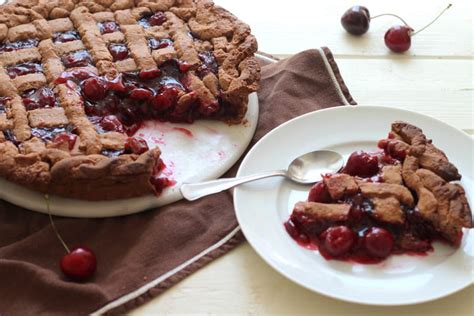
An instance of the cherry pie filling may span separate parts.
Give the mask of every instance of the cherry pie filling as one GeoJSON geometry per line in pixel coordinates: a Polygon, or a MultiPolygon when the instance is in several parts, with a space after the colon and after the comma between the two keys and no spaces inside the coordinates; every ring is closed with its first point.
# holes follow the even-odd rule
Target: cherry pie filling
{"type": "MultiPolygon", "coordinates": [[[[332,259],[362,263],[376,263],[380,262],[392,254],[408,254],[425,255],[432,250],[432,241],[442,239],[430,223],[420,217],[415,209],[402,204],[402,209],[405,215],[405,223],[398,225],[379,221],[373,216],[374,206],[370,199],[365,198],[358,192],[347,192],[344,197],[338,200],[332,199],[324,182],[320,181],[311,188],[308,198],[308,202],[339,204],[347,204],[351,206],[348,219],[340,222],[321,220],[302,210],[295,208],[290,217],[284,224],[287,232],[299,245],[309,249],[318,250],[324,258],[328,260],[332,259]],[[410,236],[410,238],[404,238],[404,242],[400,242],[402,237],[410,236]]],[[[360,181],[375,182],[383,182],[380,173],[383,166],[400,164],[405,157],[404,153],[394,152],[387,145],[387,141],[382,141],[378,144],[383,150],[372,153],[360,152],[354,152],[349,158],[346,165],[338,172],[357,177],[360,181]]],[[[323,177],[330,177],[334,174],[328,174],[323,177]]]]}
{"type": "MultiPolygon", "coordinates": [[[[157,70],[124,73],[112,80],[103,76],[98,76],[89,70],[80,68],[94,65],[87,49],[66,53],[60,57],[66,71],[56,80],[57,84],[64,83],[83,97],[85,111],[90,120],[95,126],[98,133],[113,132],[126,133],[129,137],[123,150],[104,150],[102,154],[109,157],[115,157],[125,154],[140,154],[147,151],[148,147],[145,141],[133,136],[145,120],[154,120],[192,123],[195,119],[223,115],[231,115],[229,106],[220,97],[218,102],[210,104],[203,104],[188,86],[187,73],[192,66],[175,59],[163,63],[157,70]],[[186,105],[178,104],[178,97],[183,94],[188,94],[190,100],[186,105]]],[[[32,135],[44,141],[59,145],[66,143],[71,151],[74,147],[77,138],[76,131],[69,126],[51,128],[32,128],[32,135]]],[[[24,91],[21,96],[27,111],[60,106],[52,89],[47,87],[24,91]]],[[[10,78],[36,73],[43,73],[43,68],[40,62],[25,62],[6,68],[10,78]]],[[[210,72],[217,74],[218,66],[212,51],[198,54],[203,64],[196,69],[196,73],[201,79],[210,72]]],[[[173,185],[173,181],[159,176],[165,167],[160,159],[150,181],[158,193],[168,186],[173,185]]],[[[35,39],[0,44],[0,52],[8,52],[37,46],[39,41],[35,39]]],[[[163,11],[150,15],[144,15],[138,23],[146,28],[161,25],[167,20],[163,11]]],[[[110,43],[108,48],[115,61],[125,60],[130,57],[127,45],[123,43],[110,43]]],[[[53,33],[53,42],[64,43],[81,39],[77,30],[53,33]]],[[[149,38],[148,43],[150,50],[162,49],[173,45],[173,41],[167,38],[163,39],[149,38]]],[[[112,33],[121,29],[115,22],[107,21],[97,23],[102,34],[112,33]]],[[[19,144],[11,131],[7,130],[3,132],[7,139],[18,146],[19,144]]],[[[11,99],[3,96],[0,100],[0,113],[6,112],[6,103],[11,99]]]]}

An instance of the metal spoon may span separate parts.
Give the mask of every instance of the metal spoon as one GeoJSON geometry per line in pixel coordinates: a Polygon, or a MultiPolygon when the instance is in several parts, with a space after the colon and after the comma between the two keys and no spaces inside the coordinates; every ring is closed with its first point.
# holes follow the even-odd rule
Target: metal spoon
{"type": "Polygon", "coordinates": [[[202,197],[223,191],[234,187],[238,185],[252,181],[275,176],[283,176],[297,183],[304,184],[310,184],[321,180],[321,174],[338,171],[343,165],[343,157],[337,152],[326,150],[320,150],[307,153],[300,156],[292,161],[286,170],[269,171],[247,176],[232,178],[226,178],[191,184],[183,184],[180,189],[184,198],[190,201],[196,200],[202,197]]]}

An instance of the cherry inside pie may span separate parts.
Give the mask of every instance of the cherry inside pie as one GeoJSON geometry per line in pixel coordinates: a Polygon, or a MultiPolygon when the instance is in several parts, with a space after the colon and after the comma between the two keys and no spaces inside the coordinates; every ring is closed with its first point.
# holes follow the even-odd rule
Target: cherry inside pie
{"type": "Polygon", "coordinates": [[[460,245],[463,234],[462,228],[473,228],[471,211],[463,187],[451,181],[461,180],[461,176],[455,166],[451,164],[445,154],[428,140],[421,129],[404,122],[395,122],[387,139],[381,140],[378,145],[381,150],[370,153],[361,151],[352,153],[344,167],[337,173],[324,175],[323,180],[317,183],[311,188],[307,201],[298,202],[285,225],[286,230],[300,245],[312,249],[319,249],[321,255],[327,259],[347,260],[362,263],[377,263],[393,254],[409,253],[414,254],[425,254],[432,249],[432,241],[441,240],[455,247],[460,245]]]}
{"type": "Polygon", "coordinates": [[[129,1],[55,0],[49,1],[28,0],[12,2],[0,7],[0,176],[39,191],[76,198],[94,200],[124,198],[159,192],[172,182],[161,175],[162,165],[159,148],[150,149],[144,140],[134,136],[143,121],[152,119],[173,122],[191,123],[198,119],[217,119],[233,124],[241,123],[246,112],[249,94],[257,90],[259,78],[259,66],[254,56],[257,46],[248,26],[223,9],[206,0],[191,1],[159,0],[129,1]]]}

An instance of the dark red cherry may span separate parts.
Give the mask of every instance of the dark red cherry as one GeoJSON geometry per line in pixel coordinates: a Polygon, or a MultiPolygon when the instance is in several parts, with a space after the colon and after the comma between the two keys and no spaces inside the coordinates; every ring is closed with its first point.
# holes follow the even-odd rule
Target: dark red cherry
{"type": "Polygon", "coordinates": [[[95,256],[93,252],[89,249],[84,247],[76,247],[71,250],[68,254],[64,255],[60,261],[60,267],[63,273],[68,277],[74,280],[80,281],[84,281],[91,278],[94,274],[96,270],[97,265],[97,261],[95,256]]]}
{"type": "Polygon", "coordinates": [[[118,30],[119,28],[117,24],[115,22],[111,21],[109,21],[105,22],[99,23],[99,28],[102,34],[112,33],[118,30]]]}
{"type": "Polygon", "coordinates": [[[411,44],[411,34],[413,33],[413,29],[407,26],[398,25],[392,27],[385,33],[384,40],[387,47],[392,51],[398,53],[402,53],[406,51],[410,48],[411,44]]]}
{"type": "Polygon", "coordinates": [[[308,201],[311,202],[327,203],[331,203],[332,200],[326,187],[323,181],[318,181],[320,182],[315,183],[310,190],[308,197],[308,201]]]}
{"type": "Polygon", "coordinates": [[[144,100],[151,99],[153,96],[153,92],[150,91],[150,90],[142,88],[137,88],[133,90],[132,90],[129,95],[130,98],[138,100],[144,100]]]}
{"type": "Polygon", "coordinates": [[[140,154],[141,154],[149,150],[147,143],[144,139],[132,137],[128,138],[126,143],[125,146],[125,151],[129,153],[140,154]]]}
{"type": "Polygon", "coordinates": [[[343,168],[342,172],[353,176],[370,177],[378,173],[379,169],[377,156],[373,156],[365,152],[361,151],[357,151],[352,153],[348,159],[346,166],[343,168]]]}
{"type": "Polygon", "coordinates": [[[129,55],[127,46],[123,44],[110,44],[109,46],[109,50],[111,54],[113,57],[114,61],[118,61],[126,59],[128,56],[129,55]]]}
{"type": "Polygon", "coordinates": [[[178,91],[176,88],[172,87],[163,87],[163,89],[161,93],[157,94],[154,98],[152,102],[152,104],[155,110],[160,111],[166,110],[176,104],[177,100],[178,91]]]}
{"type": "Polygon", "coordinates": [[[390,255],[393,248],[394,242],[393,236],[388,230],[381,228],[376,227],[372,227],[364,236],[364,245],[369,255],[379,258],[385,258],[390,255]]]}
{"type": "Polygon", "coordinates": [[[107,94],[107,92],[104,84],[100,78],[96,77],[91,77],[93,78],[86,79],[83,84],[83,92],[84,94],[89,100],[94,101],[99,101],[105,98],[107,94]]]}
{"type": "Polygon", "coordinates": [[[370,16],[369,12],[367,8],[363,6],[353,6],[346,11],[341,18],[341,23],[345,30],[350,33],[354,35],[361,35],[367,32],[369,28],[370,22],[370,16]]]}
{"type": "Polygon", "coordinates": [[[336,227],[331,227],[324,231],[321,235],[322,245],[327,252],[334,257],[338,257],[345,254],[350,251],[356,240],[356,235],[351,229],[346,226],[334,226],[336,227]]]}
{"type": "Polygon", "coordinates": [[[101,120],[100,125],[105,131],[112,131],[124,133],[124,129],[123,125],[118,118],[114,115],[107,115],[101,120]]]}
{"type": "Polygon", "coordinates": [[[167,19],[164,13],[162,12],[157,12],[149,18],[149,24],[152,26],[159,26],[163,24],[167,19]]]}
{"type": "Polygon", "coordinates": [[[160,177],[157,175],[155,175],[150,178],[150,182],[153,186],[154,187],[157,194],[159,194],[167,187],[171,186],[175,184],[175,181],[171,180],[167,178],[160,177]]]}
{"type": "Polygon", "coordinates": [[[139,75],[140,79],[147,80],[156,78],[160,76],[161,72],[159,69],[152,69],[148,70],[144,70],[140,71],[139,75]]]}

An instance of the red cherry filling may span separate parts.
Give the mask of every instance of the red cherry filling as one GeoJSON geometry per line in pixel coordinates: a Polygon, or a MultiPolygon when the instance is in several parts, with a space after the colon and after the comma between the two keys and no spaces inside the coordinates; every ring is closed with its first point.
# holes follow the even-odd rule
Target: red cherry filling
{"type": "MultiPolygon", "coordinates": [[[[41,128],[39,127],[30,129],[33,136],[41,139],[45,142],[55,141],[54,140],[58,135],[63,134],[71,135],[71,142],[75,135],[74,136],[75,129],[72,125],[68,125],[64,127],[46,128],[47,127],[41,128]]],[[[74,142],[72,145],[74,146],[74,142]]]]}
{"type": "Polygon", "coordinates": [[[28,111],[40,108],[49,108],[54,107],[58,105],[56,98],[53,91],[47,87],[42,88],[29,90],[24,92],[22,96],[25,107],[28,111]]]}
{"type": "Polygon", "coordinates": [[[106,22],[102,22],[98,23],[99,31],[100,29],[101,34],[106,34],[115,32],[119,30],[119,27],[116,22],[110,21],[104,21],[106,22]]]}
{"type": "Polygon", "coordinates": [[[153,92],[147,89],[141,88],[136,88],[131,91],[129,95],[130,98],[138,100],[145,100],[152,99],[153,97],[153,92]]]}
{"type": "Polygon", "coordinates": [[[110,44],[109,47],[108,47],[111,54],[114,59],[114,61],[118,61],[126,59],[129,55],[129,52],[127,46],[124,44],[110,44]]]}
{"type": "Polygon", "coordinates": [[[323,181],[319,181],[313,185],[309,192],[308,199],[309,202],[330,203],[331,203],[332,200],[323,181]]]}
{"type": "Polygon", "coordinates": [[[17,76],[21,76],[34,73],[39,73],[43,71],[43,69],[40,63],[34,62],[24,62],[26,63],[21,63],[7,68],[7,72],[10,78],[13,79],[17,77],[17,76]]]}
{"type": "Polygon", "coordinates": [[[71,150],[73,149],[77,139],[77,135],[65,133],[60,133],[62,134],[57,134],[52,140],[52,142],[58,145],[66,144],[68,145],[68,149],[71,150]]]}
{"type": "Polygon", "coordinates": [[[105,98],[107,94],[106,86],[105,85],[103,81],[98,77],[93,77],[86,79],[83,83],[83,87],[82,89],[83,93],[88,100],[95,101],[99,101],[105,98]]]}
{"type": "Polygon", "coordinates": [[[160,76],[161,73],[160,69],[156,68],[157,69],[152,69],[144,70],[140,71],[139,74],[140,79],[147,80],[154,79],[160,76]]]}
{"type": "Polygon", "coordinates": [[[374,257],[381,258],[385,258],[389,256],[392,251],[394,244],[394,239],[392,234],[388,230],[381,228],[376,227],[372,227],[364,236],[364,245],[368,254],[374,257]]]}
{"type": "Polygon", "coordinates": [[[342,172],[353,176],[366,177],[370,177],[378,173],[379,169],[379,165],[377,156],[374,156],[362,151],[358,151],[351,154],[347,161],[347,165],[343,168],[342,172]]]}
{"type": "Polygon", "coordinates": [[[125,151],[129,153],[140,154],[141,154],[149,150],[149,148],[145,140],[140,138],[133,137],[129,137],[131,138],[128,138],[126,143],[125,146],[125,151]]]}
{"type": "Polygon", "coordinates": [[[12,100],[12,98],[10,97],[0,97],[0,113],[4,113],[6,110],[6,104],[7,102],[12,100]]]}
{"type": "Polygon", "coordinates": [[[166,15],[162,12],[156,12],[155,14],[150,17],[148,21],[151,26],[159,26],[163,24],[167,20],[166,15]]]}
{"type": "Polygon", "coordinates": [[[399,147],[400,142],[396,140],[392,140],[389,139],[385,140],[380,140],[378,144],[378,147],[384,150],[385,154],[393,158],[403,162],[406,156],[406,150],[404,150],[400,145],[399,147]]]}
{"type": "Polygon", "coordinates": [[[53,39],[54,43],[63,43],[78,40],[80,39],[80,36],[78,32],[76,31],[68,31],[66,32],[57,32],[53,34],[53,39]]]}
{"type": "Polygon", "coordinates": [[[148,46],[149,44],[150,49],[154,50],[164,48],[169,46],[173,46],[173,41],[170,39],[163,39],[159,40],[154,38],[150,38],[148,41],[148,46]]]}
{"type": "Polygon", "coordinates": [[[356,235],[351,229],[346,226],[336,226],[327,228],[321,235],[322,243],[320,248],[327,251],[331,256],[338,257],[348,253],[356,242],[356,235]]]}
{"type": "Polygon", "coordinates": [[[212,52],[208,51],[201,53],[199,53],[199,57],[201,60],[203,64],[199,67],[197,71],[198,75],[202,78],[210,72],[217,74],[218,70],[218,65],[212,52]]]}
{"type": "Polygon", "coordinates": [[[28,48],[36,47],[38,45],[39,41],[35,39],[29,39],[27,40],[19,41],[8,43],[10,42],[0,44],[0,53],[7,52],[9,52],[21,49],[28,48]]]}
{"type": "Polygon", "coordinates": [[[60,267],[63,273],[68,277],[75,280],[80,281],[84,281],[91,278],[94,274],[96,270],[97,264],[96,256],[90,249],[83,247],[75,247],[67,254],[62,257],[60,261],[60,267]]]}
{"type": "Polygon", "coordinates": [[[65,68],[84,67],[88,66],[92,64],[92,62],[91,58],[89,54],[86,50],[82,50],[78,51],[63,55],[61,58],[63,64],[64,64],[65,68]]]}
{"type": "Polygon", "coordinates": [[[123,125],[115,115],[107,115],[99,123],[103,130],[107,131],[111,131],[123,133],[124,129],[123,125]]]}

